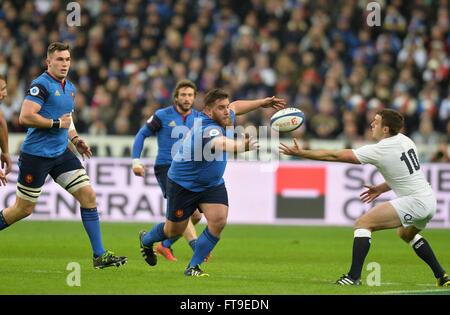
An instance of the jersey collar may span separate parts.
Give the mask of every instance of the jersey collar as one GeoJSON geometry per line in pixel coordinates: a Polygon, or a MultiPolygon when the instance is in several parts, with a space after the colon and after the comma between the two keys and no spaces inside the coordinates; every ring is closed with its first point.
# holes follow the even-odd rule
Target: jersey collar
{"type": "Polygon", "coordinates": [[[180,113],[177,109],[175,104],[171,105],[173,106],[173,110],[182,117],[183,121],[186,121],[187,117],[193,112],[193,109],[191,108],[190,112],[184,115],[180,113]]]}
{"type": "Polygon", "coordinates": [[[44,72],[52,79],[57,82],[61,84],[65,84],[66,79],[65,81],[65,79],[62,81],[56,78],[47,71],[44,72]]]}

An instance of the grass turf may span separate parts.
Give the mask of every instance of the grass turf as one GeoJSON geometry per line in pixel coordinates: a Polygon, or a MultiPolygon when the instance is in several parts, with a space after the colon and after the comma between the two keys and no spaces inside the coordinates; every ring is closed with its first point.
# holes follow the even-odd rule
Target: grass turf
{"type": "MultiPolygon", "coordinates": [[[[183,272],[192,255],[191,249],[183,239],[173,246],[178,262],[169,262],[160,257],[156,267],[149,267],[140,255],[138,244],[138,230],[150,228],[151,224],[139,223],[102,223],[103,239],[106,247],[119,255],[129,256],[129,263],[119,268],[113,267],[101,270],[93,270],[89,241],[80,222],[48,222],[24,221],[0,232],[0,294],[160,294],[177,295],[192,294],[196,295],[215,294],[249,295],[352,294],[450,294],[450,289],[436,287],[432,272],[415,254],[410,246],[401,241],[393,230],[373,233],[372,247],[365,263],[378,262],[381,267],[381,286],[368,286],[364,280],[371,271],[363,270],[363,287],[339,287],[332,283],[341,275],[349,270],[353,233],[351,228],[337,227],[270,226],[230,225],[226,227],[210,261],[202,265],[203,269],[210,274],[210,278],[189,278],[184,276],[183,272]],[[81,267],[81,286],[68,287],[66,280],[72,270],[65,270],[69,262],[78,262],[81,267]]],[[[450,269],[450,253],[448,249],[449,230],[425,230],[422,235],[427,238],[444,268],[450,269]]],[[[198,226],[196,231],[201,232],[204,227],[198,226]]]]}

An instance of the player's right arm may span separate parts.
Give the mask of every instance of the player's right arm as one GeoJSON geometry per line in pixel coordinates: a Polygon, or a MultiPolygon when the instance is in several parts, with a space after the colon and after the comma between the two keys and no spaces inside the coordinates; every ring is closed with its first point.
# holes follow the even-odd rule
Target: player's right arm
{"type": "Polygon", "coordinates": [[[280,143],[280,152],[286,155],[297,156],[302,158],[314,160],[336,162],[340,162],[356,164],[362,164],[355,155],[353,150],[349,149],[337,150],[303,150],[298,142],[294,137],[294,146],[289,146],[283,143],[280,143]]]}
{"type": "Polygon", "coordinates": [[[234,140],[224,136],[220,136],[212,139],[211,142],[212,148],[219,151],[225,151],[231,153],[239,153],[253,150],[259,147],[258,141],[252,137],[245,136],[242,140],[234,140]]]}
{"type": "Polygon", "coordinates": [[[25,127],[42,128],[63,128],[68,129],[71,123],[71,114],[69,113],[65,114],[58,119],[52,119],[46,118],[42,116],[38,113],[41,109],[41,105],[31,100],[25,99],[22,104],[22,106],[19,118],[19,123],[25,127]]]}
{"type": "Polygon", "coordinates": [[[12,169],[12,162],[9,154],[8,143],[8,133],[7,124],[2,112],[1,110],[0,112],[0,150],[1,152],[0,157],[1,167],[0,172],[2,172],[1,169],[5,169],[5,174],[3,175],[7,175],[12,169]]]}
{"type": "Polygon", "coordinates": [[[145,173],[145,168],[140,159],[141,154],[144,146],[145,139],[157,133],[161,129],[162,125],[160,118],[155,114],[147,120],[146,124],[139,130],[134,139],[132,151],[132,157],[133,161],[132,167],[133,173],[137,176],[143,177],[145,173]]]}

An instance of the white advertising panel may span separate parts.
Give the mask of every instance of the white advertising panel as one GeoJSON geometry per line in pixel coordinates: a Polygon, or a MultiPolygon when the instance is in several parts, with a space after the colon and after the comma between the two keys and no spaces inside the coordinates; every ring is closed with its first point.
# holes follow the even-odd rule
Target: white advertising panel
{"type": "MultiPolygon", "coordinates": [[[[359,199],[359,195],[364,191],[363,184],[379,184],[384,180],[373,166],[354,165],[341,163],[314,163],[301,161],[289,162],[262,162],[230,161],[225,172],[225,179],[230,205],[228,219],[228,223],[259,224],[318,224],[351,226],[358,217],[370,208],[374,204],[363,204],[359,199]]],[[[153,173],[153,164],[147,164],[148,175],[144,178],[133,176],[131,169],[131,160],[127,158],[92,158],[84,163],[92,184],[97,194],[98,209],[103,221],[132,221],[159,222],[165,220],[165,202],[153,173]]],[[[30,219],[41,220],[79,220],[79,206],[72,196],[66,192],[48,177],[34,212],[30,219]]],[[[425,164],[421,166],[437,196],[438,204],[437,212],[429,226],[434,227],[450,227],[450,164],[425,164]]],[[[15,164],[6,187],[0,187],[0,209],[14,203],[18,168],[15,164]]],[[[376,202],[386,201],[396,196],[390,192],[380,196],[376,202]]]]}
{"type": "MultiPolygon", "coordinates": [[[[93,158],[87,161],[83,162],[97,196],[98,210],[103,221],[138,221],[159,222],[165,220],[165,207],[166,203],[155,177],[152,164],[147,164],[147,172],[145,178],[134,176],[131,170],[131,159],[121,158],[93,158]]],[[[230,207],[228,223],[272,223],[274,215],[273,173],[266,167],[268,163],[256,163],[244,162],[230,162],[226,170],[225,181],[228,193],[230,207]]],[[[71,195],[65,191],[48,176],[34,212],[30,219],[45,220],[57,219],[62,220],[79,220],[79,205],[71,195]]],[[[8,175],[8,183],[6,187],[0,187],[0,209],[4,208],[14,203],[18,170],[17,164],[15,162],[12,173],[8,175]]]]}

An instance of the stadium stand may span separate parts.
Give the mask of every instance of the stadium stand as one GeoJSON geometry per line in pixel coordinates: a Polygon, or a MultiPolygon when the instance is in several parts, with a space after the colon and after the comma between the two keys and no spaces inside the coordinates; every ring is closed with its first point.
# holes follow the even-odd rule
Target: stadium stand
{"type": "MultiPolygon", "coordinates": [[[[247,99],[273,95],[286,98],[289,104],[304,111],[307,117],[306,124],[295,135],[305,134],[309,139],[344,140],[349,142],[368,140],[367,126],[377,109],[387,107],[400,110],[406,117],[406,133],[419,144],[434,145],[438,152],[450,134],[450,34],[449,1],[406,0],[378,1],[382,7],[381,26],[369,27],[366,22],[368,1],[360,0],[333,1],[257,0],[246,1],[234,0],[138,0],[122,1],[79,0],[82,11],[80,27],[69,27],[66,22],[68,1],[33,0],[4,0],[0,6],[0,73],[8,78],[9,97],[0,106],[7,120],[10,132],[25,132],[18,122],[18,113],[30,80],[45,69],[45,49],[51,41],[64,41],[70,43],[74,61],[69,78],[77,85],[75,124],[79,132],[94,135],[134,135],[143,123],[155,110],[170,105],[172,90],[177,80],[187,77],[199,86],[198,108],[204,92],[214,87],[221,87],[229,91],[233,99],[247,99]]],[[[266,115],[257,113],[236,121],[241,125],[267,125],[271,112],[266,115]]]]}

